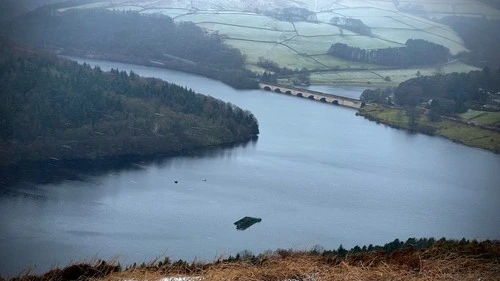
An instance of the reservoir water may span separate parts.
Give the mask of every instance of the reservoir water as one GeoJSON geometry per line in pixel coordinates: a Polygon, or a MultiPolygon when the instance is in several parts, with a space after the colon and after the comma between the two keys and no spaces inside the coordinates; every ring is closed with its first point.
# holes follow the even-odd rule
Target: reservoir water
{"type": "MultiPolygon", "coordinates": [[[[404,240],[410,237],[435,237],[479,239],[500,239],[500,156],[490,152],[457,144],[442,138],[408,133],[383,126],[356,116],[354,110],[298,98],[255,90],[237,91],[217,81],[188,74],[161,69],[102,61],[86,61],[103,69],[118,68],[144,76],[157,77],[227,101],[253,112],[259,121],[261,133],[257,141],[228,148],[212,149],[150,162],[138,162],[126,169],[116,168],[88,174],[77,180],[64,180],[43,184],[26,181],[0,189],[0,275],[14,275],[34,264],[37,272],[83,259],[118,257],[123,264],[146,262],[165,255],[173,258],[211,260],[247,249],[255,253],[281,248],[306,249],[316,245],[331,248],[387,243],[397,238],[404,240]],[[237,231],[232,223],[245,216],[261,217],[263,221],[244,231],[237,231]]],[[[352,96],[359,96],[361,88],[341,88],[352,96]]]]}

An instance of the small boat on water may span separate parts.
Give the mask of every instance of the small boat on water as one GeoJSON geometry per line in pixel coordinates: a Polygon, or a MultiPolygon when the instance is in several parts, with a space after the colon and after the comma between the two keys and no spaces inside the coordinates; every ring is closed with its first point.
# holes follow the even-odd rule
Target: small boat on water
{"type": "Polygon", "coordinates": [[[236,225],[237,230],[244,230],[248,228],[256,223],[261,222],[262,220],[261,218],[249,217],[247,216],[235,222],[234,225],[236,225]]]}

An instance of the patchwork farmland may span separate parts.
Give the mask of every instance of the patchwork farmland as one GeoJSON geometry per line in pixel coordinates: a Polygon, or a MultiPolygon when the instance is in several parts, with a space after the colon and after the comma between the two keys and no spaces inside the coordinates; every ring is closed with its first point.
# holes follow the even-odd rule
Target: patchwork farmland
{"type": "Polygon", "coordinates": [[[342,43],[363,49],[377,49],[402,47],[408,39],[421,39],[447,47],[452,55],[468,51],[460,37],[449,26],[436,22],[441,18],[452,15],[467,16],[478,16],[500,20],[500,12],[475,0],[454,0],[384,1],[380,0],[294,1],[283,0],[267,1],[224,0],[208,1],[196,0],[190,1],[184,0],[136,1],[116,0],[99,2],[68,8],[73,9],[101,8],[124,11],[135,11],[145,14],[161,14],[171,16],[176,22],[191,21],[210,32],[217,32],[223,35],[226,43],[240,50],[247,57],[247,68],[256,72],[264,72],[258,65],[259,60],[265,59],[291,69],[301,69],[305,68],[311,72],[311,82],[315,84],[331,84],[331,83],[364,85],[369,84],[395,84],[416,76],[417,72],[423,75],[427,74],[457,72],[466,72],[477,69],[459,61],[451,61],[442,65],[430,67],[413,67],[404,71],[367,63],[347,61],[327,54],[331,44],[342,43]],[[294,7],[306,9],[314,13],[314,19],[294,21],[281,20],[272,16],[272,12],[282,7],[294,7]],[[371,35],[363,35],[332,24],[331,19],[335,17],[360,20],[371,29],[371,35]]]}

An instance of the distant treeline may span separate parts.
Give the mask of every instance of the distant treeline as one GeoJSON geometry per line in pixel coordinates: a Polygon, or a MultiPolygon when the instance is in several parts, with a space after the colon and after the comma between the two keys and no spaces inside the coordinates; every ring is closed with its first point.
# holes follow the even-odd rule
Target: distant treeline
{"type": "Polygon", "coordinates": [[[293,69],[285,67],[280,67],[276,62],[260,57],[257,65],[265,69],[264,73],[258,77],[261,82],[277,83],[278,78],[286,77],[291,78],[291,82],[295,85],[310,86],[310,74],[308,68],[297,69],[293,69]]]}
{"type": "Polygon", "coordinates": [[[147,273],[165,276],[187,276],[186,279],[222,280],[228,276],[236,276],[235,280],[246,279],[251,275],[254,280],[314,280],[310,276],[320,276],[321,280],[415,280],[414,276],[423,280],[462,280],[472,276],[471,280],[478,280],[480,276],[496,280],[499,255],[499,241],[454,240],[427,238],[420,239],[410,238],[404,242],[397,239],[382,246],[356,246],[348,250],[341,245],[335,250],[325,250],[319,245],[308,251],[281,249],[266,252],[256,255],[247,250],[234,255],[211,262],[176,260],[166,257],[149,262],[135,263],[124,267],[117,263],[108,263],[98,260],[93,263],[75,263],[63,268],[55,268],[42,275],[24,275],[9,279],[9,281],[79,280],[100,279],[115,279],[121,277],[137,278],[147,273]],[[463,274],[457,275],[458,271],[463,274]]]}
{"type": "Polygon", "coordinates": [[[360,97],[360,100],[365,103],[389,104],[393,103],[392,102],[390,97],[392,96],[394,92],[394,88],[386,88],[384,89],[378,88],[376,89],[367,89],[363,91],[360,97]]]}
{"type": "Polygon", "coordinates": [[[184,22],[177,24],[169,17],[160,15],[142,15],[136,12],[124,12],[110,11],[103,9],[73,9],[62,12],[57,11],[56,5],[43,7],[16,18],[3,25],[2,32],[7,36],[18,42],[44,48],[62,50],[69,54],[86,54],[118,60],[153,62],[169,68],[198,74],[222,81],[236,88],[256,88],[257,84],[251,72],[244,69],[245,59],[241,52],[224,44],[221,36],[216,33],[207,33],[191,22],[184,22]]]}
{"type": "Polygon", "coordinates": [[[496,70],[491,70],[487,68],[482,71],[474,71],[467,73],[453,73],[444,75],[428,76],[423,76],[405,81],[398,86],[394,92],[395,100],[398,105],[407,106],[415,106],[424,102],[430,102],[430,108],[432,112],[438,115],[446,115],[465,112],[469,108],[473,108],[480,109],[480,107],[488,102],[489,97],[488,92],[493,92],[495,93],[500,91],[500,68],[496,70]]]}
{"type": "Polygon", "coordinates": [[[371,35],[371,30],[369,26],[365,25],[362,21],[358,19],[339,17],[333,17],[330,21],[331,24],[335,25],[348,30],[355,32],[359,34],[366,35],[368,36],[371,35]]]}
{"type": "Polygon", "coordinates": [[[356,61],[396,67],[405,67],[415,65],[431,65],[446,62],[450,54],[448,49],[446,47],[420,39],[410,39],[405,43],[406,47],[402,47],[378,49],[371,49],[371,50],[350,46],[343,43],[337,43],[332,45],[327,54],[351,61],[356,61]]]}
{"type": "Polygon", "coordinates": [[[287,7],[287,8],[271,10],[272,11],[266,11],[264,14],[267,16],[273,17],[279,20],[284,21],[292,21],[290,22],[299,21],[316,21],[317,19],[316,13],[313,12],[308,10],[308,9],[296,7],[287,7]]]}
{"type": "Polygon", "coordinates": [[[58,58],[49,54],[41,54],[33,50],[27,50],[1,39],[0,44],[0,158],[0,165],[6,165],[21,161],[35,161],[73,159],[91,159],[133,155],[150,155],[158,153],[168,153],[200,147],[247,140],[259,133],[257,120],[252,114],[237,107],[214,98],[198,94],[185,88],[156,79],[140,77],[132,72],[128,73],[116,70],[104,72],[99,69],[58,58]]]}
{"type": "MultiPolygon", "coordinates": [[[[342,259],[356,258],[365,254],[376,253],[380,256],[378,258],[383,260],[383,257],[389,257],[398,252],[404,252],[408,253],[417,251],[421,251],[435,247],[448,250],[461,248],[464,254],[471,254],[478,253],[476,247],[485,249],[484,245],[495,245],[499,243],[498,241],[489,241],[479,242],[476,240],[468,240],[464,238],[460,240],[454,240],[443,238],[439,239],[431,238],[410,238],[403,242],[398,239],[383,245],[367,245],[362,246],[357,245],[348,250],[341,244],[337,249],[327,250],[320,246],[315,247],[306,253],[310,255],[326,257],[336,257],[342,259]]],[[[249,251],[244,251],[234,256],[230,256],[221,262],[234,262],[242,260],[247,260],[255,264],[259,263],[266,258],[266,254],[255,255],[249,251]]],[[[292,256],[298,252],[295,250],[279,249],[272,253],[284,257],[292,256]]]]}
{"type": "MultiPolygon", "coordinates": [[[[471,64],[478,66],[482,68],[487,66],[493,69],[500,67],[500,36],[498,36],[500,28],[500,20],[492,20],[484,18],[473,17],[464,17],[453,16],[443,18],[441,22],[452,27],[455,32],[462,38],[466,46],[471,52],[459,54],[460,58],[471,64]]],[[[490,1],[493,3],[498,3],[495,5],[499,6],[500,2],[490,1]]]]}

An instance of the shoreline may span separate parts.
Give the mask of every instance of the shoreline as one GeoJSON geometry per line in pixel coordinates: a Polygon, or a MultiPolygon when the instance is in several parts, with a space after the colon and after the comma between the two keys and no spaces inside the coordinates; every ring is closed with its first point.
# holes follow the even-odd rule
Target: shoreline
{"type": "Polygon", "coordinates": [[[10,186],[25,180],[38,182],[42,181],[38,176],[37,172],[31,177],[26,178],[23,172],[28,171],[51,171],[55,174],[45,173],[50,177],[42,179],[45,183],[55,182],[69,178],[80,178],[81,174],[74,174],[73,172],[78,170],[84,174],[92,175],[100,172],[105,173],[110,170],[133,167],[138,162],[149,164],[162,162],[172,158],[178,157],[209,154],[215,151],[235,148],[257,142],[259,137],[258,134],[245,139],[203,146],[199,146],[170,151],[166,151],[148,154],[135,154],[109,155],[104,157],[92,158],[78,158],[58,159],[50,158],[32,161],[28,160],[19,161],[6,165],[0,164],[0,174],[2,179],[0,186],[10,186]]]}
{"type": "Polygon", "coordinates": [[[430,136],[435,136],[444,138],[458,144],[489,151],[495,154],[500,154],[500,133],[494,131],[481,128],[477,126],[467,125],[461,122],[455,122],[442,118],[442,120],[431,122],[427,120],[427,116],[423,114],[418,121],[416,130],[410,130],[408,123],[407,118],[402,109],[392,108],[388,108],[381,106],[372,104],[360,109],[356,114],[376,123],[380,123],[395,129],[404,130],[408,132],[424,134],[430,136]],[[397,120],[393,119],[396,115],[400,118],[397,120]]]}
{"type": "MultiPolygon", "coordinates": [[[[194,64],[191,62],[187,62],[183,59],[174,57],[167,57],[167,59],[160,60],[156,59],[150,59],[138,57],[112,54],[108,53],[98,52],[93,53],[87,50],[71,49],[58,47],[44,46],[35,46],[36,48],[41,49],[54,54],[59,57],[70,59],[64,57],[72,57],[86,59],[101,60],[113,62],[139,65],[149,67],[154,67],[171,70],[197,75],[218,81],[238,90],[253,89],[258,89],[257,81],[246,76],[246,82],[251,82],[255,84],[251,87],[247,86],[240,86],[229,83],[223,79],[219,79],[215,76],[206,75],[206,73],[215,73],[221,70],[216,68],[212,69],[208,66],[204,65],[194,64]]],[[[247,71],[246,67],[241,69],[235,69],[239,71],[243,70],[247,71]]]]}

